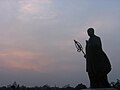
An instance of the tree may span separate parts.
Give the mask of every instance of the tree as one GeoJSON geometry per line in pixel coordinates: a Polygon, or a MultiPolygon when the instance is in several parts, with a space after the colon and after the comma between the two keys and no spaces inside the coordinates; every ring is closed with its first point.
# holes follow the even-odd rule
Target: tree
{"type": "Polygon", "coordinates": [[[78,84],[75,88],[75,90],[86,89],[87,87],[81,83],[82,84],[78,84]]]}

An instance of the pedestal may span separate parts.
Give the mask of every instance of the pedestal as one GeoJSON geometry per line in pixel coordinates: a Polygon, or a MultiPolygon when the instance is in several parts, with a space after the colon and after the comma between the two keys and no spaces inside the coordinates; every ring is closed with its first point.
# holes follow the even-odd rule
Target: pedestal
{"type": "Polygon", "coordinates": [[[83,90],[118,90],[114,88],[94,88],[92,89],[80,89],[83,90]]]}

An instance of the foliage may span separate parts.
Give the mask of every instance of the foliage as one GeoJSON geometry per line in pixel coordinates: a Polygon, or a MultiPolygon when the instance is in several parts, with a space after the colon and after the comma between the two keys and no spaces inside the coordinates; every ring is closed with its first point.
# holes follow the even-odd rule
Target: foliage
{"type": "Polygon", "coordinates": [[[111,85],[112,87],[117,89],[120,90],[120,80],[118,78],[116,82],[111,82],[111,85]]]}
{"type": "MultiPolygon", "coordinates": [[[[61,87],[56,87],[56,85],[53,87],[50,86],[46,84],[47,85],[41,86],[29,87],[23,86],[25,85],[19,86],[19,83],[18,85],[15,81],[12,85],[9,85],[0,87],[0,90],[77,90],[86,89],[87,87],[83,84],[82,83],[77,85],[76,87],[71,87],[70,84],[64,86],[60,88],[61,87]]],[[[116,82],[112,82],[110,83],[112,87],[117,89],[120,90],[120,80],[118,79],[117,78],[116,82]]]]}
{"type": "Polygon", "coordinates": [[[75,90],[86,89],[87,87],[81,83],[82,84],[78,84],[75,88],[75,90]]]}

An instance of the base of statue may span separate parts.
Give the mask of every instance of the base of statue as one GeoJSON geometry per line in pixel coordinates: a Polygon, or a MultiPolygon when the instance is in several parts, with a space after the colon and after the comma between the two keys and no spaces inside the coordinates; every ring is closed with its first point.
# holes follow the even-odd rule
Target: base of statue
{"type": "Polygon", "coordinates": [[[114,88],[89,88],[87,89],[80,89],[83,90],[118,90],[114,88]]]}

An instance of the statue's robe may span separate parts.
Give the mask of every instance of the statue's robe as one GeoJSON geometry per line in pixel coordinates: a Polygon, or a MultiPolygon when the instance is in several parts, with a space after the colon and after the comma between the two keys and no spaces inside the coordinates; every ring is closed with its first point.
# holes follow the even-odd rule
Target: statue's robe
{"type": "Polygon", "coordinates": [[[108,74],[109,73],[111,69],[111,65],[109,60],[107,56],[102,49],[102,46],[100,38],[97,36],[95,35],[91,37],[90,38],[87,42],[86,45],[86,70],[87,72],[96,73],[107,73],[108,74]]]}
{"type": "Polygon", "coordinates": [[[102,49],[102,46],[100,38],[98,36],[94,35],[95,36],[90,37],[88,41],[86,41],[86,70],[88,73],[88,74],[90,81],[90,87],[93,88],[109,87],[110,87],[110,86],[107,79],[107,75],[111,70],[111,65],[109,60],[107,56],[102,49]]]}

